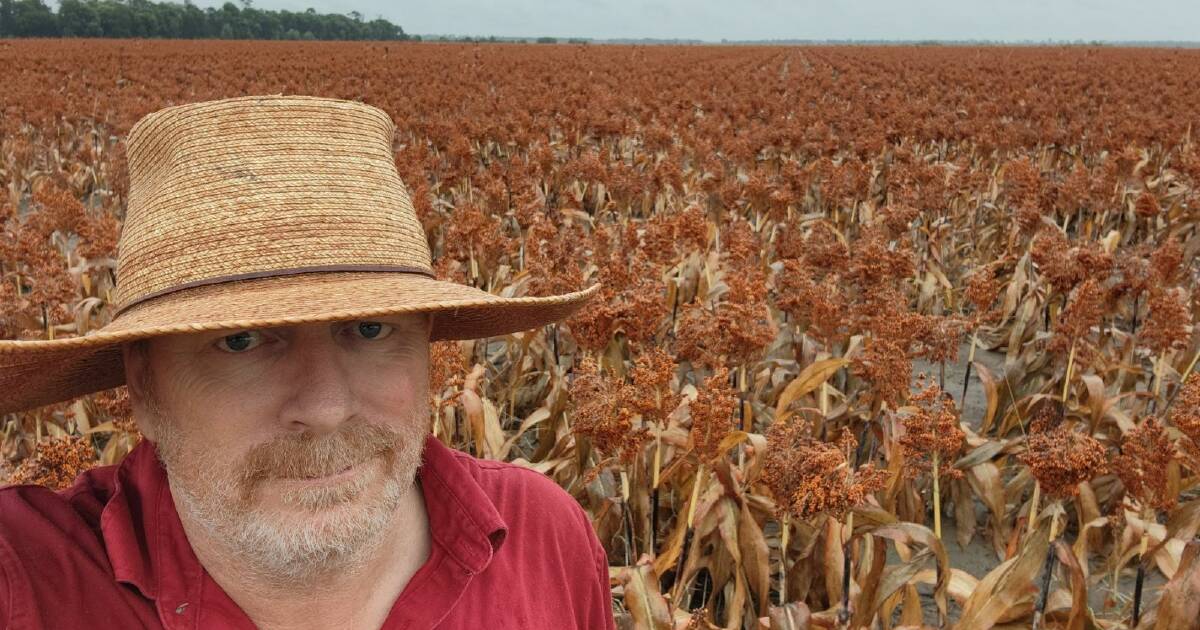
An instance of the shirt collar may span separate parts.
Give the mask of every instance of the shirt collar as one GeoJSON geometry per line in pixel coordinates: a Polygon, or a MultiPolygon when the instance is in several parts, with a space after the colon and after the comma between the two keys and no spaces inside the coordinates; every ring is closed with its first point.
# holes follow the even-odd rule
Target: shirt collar
{"type": "MultiPolygon", "coordinates": [[[[113,492],[102,513],[101,531],[115,579],[136,587],[145,597],[156,600],[161,615],[174,614],[191,616],[195,610],[178,610],[177,601],[198,602],[206,574],[188,543],[171,496],[166,473],[158,459],[154,443],[144,439],[124,458],[117,471],[113,492]]],[[[487,567],[507,536],[507,525],[473,473],[470,456],[453,450],[431,435],[426,435],[422,463],[418,471],[433,541],[471,576],[487,567]]]]}

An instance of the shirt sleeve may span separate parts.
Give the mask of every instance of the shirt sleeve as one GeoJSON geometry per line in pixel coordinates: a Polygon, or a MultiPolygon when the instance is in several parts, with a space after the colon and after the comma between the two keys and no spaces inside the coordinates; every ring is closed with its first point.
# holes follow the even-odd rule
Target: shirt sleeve
{"type": "Polygon", "coordinates": [[[599,540],[589,520],[585,519],[587,534],[592,551],[591,555],[595,566],[594,577],[586,587],[590,590],[583,599],[589,603],[587,609],[580,612],[580,628],[588,630],[615,630],[615,623],[612,602],[612,593],[609,576],[609,567],[607,554],[599,540]]]}
{"type": "Polygon", "coordinates": [[[0,567],[0,630],[6,630],[11,627],[10,612],[11,608],[10,595],[10,591],[7,574],[2,565],[0,567]]]}
{"type": "Polygon", "coordinates": [[[13,577],[9,568],[15,561],[8,546],[7,540],[0,538],[0,630],[8,630],[16,627],[13,620],[14,614],[14,607],[17,602],[13,602],[13,577]]]}

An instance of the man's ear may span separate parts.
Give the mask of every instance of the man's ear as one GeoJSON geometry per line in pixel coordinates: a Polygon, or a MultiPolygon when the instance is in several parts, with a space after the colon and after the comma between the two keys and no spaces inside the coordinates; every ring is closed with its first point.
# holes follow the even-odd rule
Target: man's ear
{"type": "Polygon", "coordinates": [[[154,424],[148,402],[153,393],[151,389],[147,340],[141,340],[122,344],[121,349],[126,384],[135,421],[140,431],[148,438],[154,440],[154,424]]]}
{"type": "Polygon", "coordinates": [[[143,347],[135,341],[123,343],[121,347],[123,368],[125,375],[125,382],[130,395],[131,403],[137,404],[145,399],[145,388],[141,376],[145,371],[146,356],[143,347]]]}

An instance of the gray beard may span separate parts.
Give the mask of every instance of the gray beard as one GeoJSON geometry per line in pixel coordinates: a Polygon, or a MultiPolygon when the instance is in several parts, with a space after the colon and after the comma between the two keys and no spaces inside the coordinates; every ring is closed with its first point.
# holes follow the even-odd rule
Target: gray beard
{"type": "MultiPolygon", "coordinates": [[[[196,494],[178,475],[172,475],[168,466],[172,491],[191,522],[200,526],[211,540],[222,547],[256,581],[276,588],[300,584],[311,585],[332,574],[356,574],[380,548],[404,498],[415,488],[415,469],[400,478],[387,478],[380,495],[360,509],[310,524],[297,524],[295,519],[281,519],[257,509],[242,512],[231,510],[225,497],[235,496],[236,490],[225,479],[212,486],[215,492],[207,497],[196,494]]],[[[352,484],[339,488],[297,494],[297,500],[286,500],[291,504],[319,505],[344,501],[362,493],[365,478],[361,477],[352,484]]]]}
{"type": "Polygon", "coordinates": [[[244,492],[228,459],[185,447],[175,427],[159,418],[158,456],[166,469],[171,490],[189,524],[198,525],[208,538],[238,564],[239,571],[257,583],[270,588],[286,588],[301,585],[311,589],[332,576],[358,573],[382,546],[408,493],[421,490],[414,482],[423,459],[424,435],[416,432],[400,446],[389,474],[386,455],[369,463],[384,468],[385,479],[378,495],[367,500],[361,496],[375,479],[362,470],[352,482],[333,487],[288,491],[281,497],[285,504],[321,517],[305,522],[294,514],[277,514],[249,505],[250,497],[238,496],[244,492]],[[364,503],[349,510],[342,504],[353,499],[364,503]]]}

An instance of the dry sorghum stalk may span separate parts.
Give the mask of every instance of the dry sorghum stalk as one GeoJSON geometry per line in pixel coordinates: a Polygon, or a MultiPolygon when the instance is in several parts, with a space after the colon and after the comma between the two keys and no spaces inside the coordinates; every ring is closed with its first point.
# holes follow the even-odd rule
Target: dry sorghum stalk
{"type": "Polygon", "coordinates": [[[1001,287],[999,275],[1006,267],[1012,263],[1011,255],[978,268],[970,276],[963,296],[975,307],[973,318],[976,323],[990,321],[997,318],[1001,315],[998,309],[993,309],[993,305],[999,295],[1001,287]]]}
{"type": "Polygon", "coordinates": [[[920,215],[920,210],[915,207],[901,203],[896,204],[889,204],[880,209],[880,213],[877,222],[883,226],[889,235],[893,237],[898,237],[908,231],[912,222],[920,215]]]}
{"type": "Polygon", "coordinates": [[[1016,208],[1016,218],[1022,232],[1027,234],[1035,232],[1043,224],[1041,218],[1042,214],[1041,210],[1043,193],[1040,170],[1027,156],[1009,162],[1004,165],[1004,183],[1010,205],[1016,208]]]}
{"type": "Polygon", "coordinates": [[[103,391],[93,395],[93,401],[100,411],[101,415],[113,422],[115,428],[130,433],[140,434],[133,416],[132,406],[128,394],[128,388],[124,386],[103,391]]]}
{"type": "MultiPolygon", "coordinates": [[[[933,381],[920,392],[911,396],[908,401],[917,409],[902,419],[904,433],[898,440],[905,457],[904,468],[906,476],[912,478],[931,470],[934,453],[938,455],[940,463],[938,475],[956,478],[963,474],[951,465],[965,448],[965,434],[959,426],[959,413],[953,399],[933,381]]],[[[918,376],[918,387],[923,386],[924,374],[918,376]]]]}
{"type": "Polygon", "coordinates": [[[734,413],[737,407],[738,399],[729,382],[729,369],[721,367],[705,380],[695,400],[690,403],[691,428],[690,433],[695,450],[702,462],[710,463],[720,458],[719,444],[734,428],[734,413]]]}
{"type": "Polygon", "coordinates": [[[805,240],[805,247],[803,257],[803,261],[809,268],[826,272],[844,270],[849,260],[849,251],[847,246],[833,226],[823,221],[815,224],[805,240]]]}
{"type": "Polygon", "coordinates": [[[844,327],[846,322],[847,301],[838,283],[839,275],[827,274],[824,281],[817,283],[802,262],[796,259],[785,259],[780,271],[773,276],[778,295],[776,305],[793,319],[807,335],[813,338],[821,340],[827,348],[831,348],[845,337],[844,327]]]}
{"type": "Polygon", "coordinates": [[[675,364],[670,355],[660,348],[654,347],[637,358],[631,374],[633,397],[628,403],[648,421],[663,424],[670,412],[677,406],[680,396],[672,391],[671,382],[675,369],[675,364]]]}
{"type": "Polygon", "coordinates": [[[1129,496],[1133,497],[1142,507],[1160,510],[1173,508],[1178,498],[1168,491],[1167,467],[1175,455],[1175,447],[1162,425],[1154,416],[1146,418],[1124,437],[1119,455],[1113,459],[1112,468],[1124,485],[1129,496]]]}
{"type": "MultiPolygon", "coordinates": [[[[468,362],[457,341],[436,341],[430,343],[429,358],[430,367],[429,392],[431,400],[437,400],[446,388],[461,382],[468,370],[468,362]]],[[[440,401],[440,405],[452,404],[454,400],[450,397],[440,401]]]]}
{"type": "Polygon", "coordinates": [[[873,226],[864,230],[854,243],[854,252],[845,277],[852,282],[869,296],[876,287],[889,286],[912,276],[915,271],[914,255],[909,246],[907,235],[896,243],[895,247],[889,246],[888,240],[882,228],[873,226]]]}
{"type": "Polygon", "coordinates": [[[682,211],[658,213],[646,222],[643,237],[644,249],[655,263],[661,265],[672,264],[691,251],[703,251],[707,244],[707,218],[704,211],[698,205],[690,205],[682,211]]]}
{"type": "Polygon", "coordinates": [[[481,274],[487,274],[496,268],[504,252],[509,239],[504,233],[500,219],[486,212],[477,202],[463,201],[457,205],[443,239],[443,255],[461,261],[468,261],[473,257],[481,274]]]}
{"type": "Polygon", "coordinates": [[[636,244],[636,233],[632,225],[624,234],[611,233],[607,230],[597,230],[595,239],[596,259],[601,262],[598,280],[602,286],[599,294],[587,308],[580,311],[569,320],[569,326],[579,345],[587,350],[598,351],[605,348],[617,332],[623,332],[630,344],[636,347],[652,341],[661,323],[669,315],[670,307],[665,298],[666,293],[659,269],[636,244]]]}
{"type": "Polygon", "coordinates": [[[534,215],[525,239],[524,261],[525,269],[531,276],[528,290],[531,294],[542,295],[575,291],[583,287],[583,275],[577,261],[581,259],[577,245],[586,241],[582,228],[574,224],[559,227],[541,213],[534,215]]]}
{"type": "Polygon", "coordinates": [[[854,357],[851,362],[851,370],[854,375],[869,382],[880,399],[893,407],[897,406],[907,397],[913,362],[908,358],[904,348],[888,338],[871,336],[867,339],[863,351],[854,357]]]}
{"type": "Polygon", "coordinates": [[[1173,425],[1181,432],[1182,436],[1179,441],[1180,449],[1185,456],[1185,460],[1190,468],[1194,471],[1200,471],[1200,373],[1192,373],[1178,393],[1171,410],[1170,419],[1173,425]]]}
{"type": "Polygon", "coordinates": [[[1185,347],[1191,335],[1191,314],[1184,296],[1184,290],[1180,287],[1169,289],[1153,286],[1150,290],[1150,296],[1147,302],[1149,313],[1144,326],[1138,331],[1146,345],[1157,355],[1161,355],[1171,350],[1185,347]]]}
{"type": "Polygon", "coordinates": [[[1143,191],[1137,198],[1135,202],[1135,211],[1139,216],[1146,217],[1153,217],[1158,215],[1161,211],[1161,207],[1156,197],[1150,191],[1143,191]]]}
{"type": "Polygon", "coordinates": [[[786,421],[773,424],[767,433],[767,445],[762,478],[776,498],[776,513],[781,519],[786,513],[804,521],[823,512],[840,521],[849,510],[863,503],[867,495],[884,488],[888,473],[869,464],[854,470],[852,462],[847,459],[847,454],[856,452],[857,442],[848,428],[843,427],[837,442],[825,442],[808,435],[807,423],[786,421]]]}
{"type": "Polygon", "coordinates": [[[1087,276],[1087,270],[1080,267],[1070,253],[1071,244],[1067,237],[1056,227],[1045,226],[1038,231],[1031,244],[1030,251],[1031,258],[1037,266],[1042,278],[1058,292],[1067,293],[1087,276]]]}
{"type": "Polygon", "coordinates": [[[72,435],[45,439],[37,444],[35,452],[20,463],[13,472],[9,482],[15,484],[33,484],[42,485],[55,490],[60,490],[69,486],[78,474],[92,468],[96,463],[96,453],[88,438],[72,435]]]}
{"type": "Polygon", "coordinates": [[[1077,496],[1079,484],[1107,472],[1106,449],[1095,439],[1074,429],[1069,423],[1062,421],[1062,408],[1060,402],[1044,398],[1031,418],[1027,440],[1027,451],[1018,458],[1030,468],[1031,473],[1038,482],[1043,493],[1056,498],[1065,498],[1077,496]]]}
{"type": "Polygon", "coordinates": [[[925,316],[921,318],[922,324],[918,329],[915,337],[918,347],[915,352],[915,357],[922,357],[932,363],[943,363],[957,361],[958,352],[969,323],[964,317],[952,316],[925,316]]]}
{"type": "Polygon", "coordinates": [[[618,457],[622,462],[630,462],[649,438],[646,427],[634,427],[634,419],[636,412],[627,402],[631,395],[632,387],[609,378],[599,372],[595,360],[591,357],[585,357],[577,368],[570,389],[571,398],[574,405],[572,416],[572,429],[575,433],[589,438],[595,448],[606,455],[618,457]]]}
{"type": "Polygon", "coordinates": [[[1055,334],[1048,345],[1049,350],[1060,353],[1068,353],[1073,343],[1075,345],[1077,361],[1085,361],[1090,356],[1093,346],[1088,339],[1091,328],[1100,324],[1105,313],[1105,305],[1106,291],[1101,281],[1096,278],[1090,277],[1075,287],[1071,294],[1066,307],[1061,313],[1055,326],[1055,334]]]}
{"type": "Polygon", "coordinates": [[[793,260],[800,262],[807,252],[806,239],[799,222],[796,218],[784,222],[777,227],[773,237],[774,259],[782,261],[793,260]]]}
{"type": "Polygon", "coordinates": [[[1157,281],[1156,271],[1149,261],[1145,256],[1146,248],[1143,244],[1126,251],[1117,263],[1120,279],[1111,290],[1117,299],[1125,297],[1132,299],[1137,297],[1157,281]]]}
{"type": "MultiPolygon", "coordinates": [[[[697,303],[686,308],[680,320],[675,345],[676,352],[683,358],[713,368],[720,366],[744,365],[757,359],[775,337],[775,330],[770,324],[768,307],[765,297],[765,284],[761,291],[739,290],[731,291],[730,301],[723,301],[710,310],[697,303]]],[[[743,286],[735,274],[729,278],[734,286],[743,286]]]]}
{"type": "Polygon", "coordinates": [[[1174,281],[1181,271],[1184,253],[1178,239],[1168,236],[1161,245],[1153,251],[1150,257],[1150,267],[1161,283],[1170,283],[1174,281]]]}

